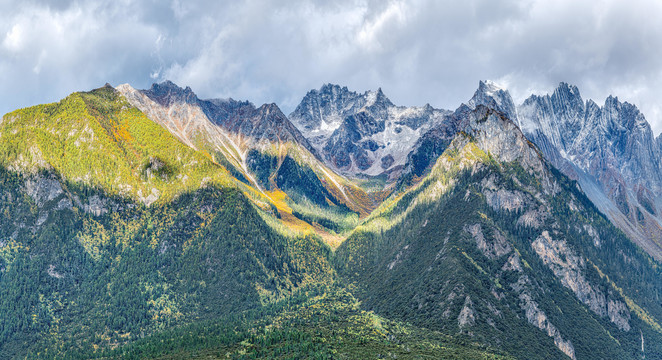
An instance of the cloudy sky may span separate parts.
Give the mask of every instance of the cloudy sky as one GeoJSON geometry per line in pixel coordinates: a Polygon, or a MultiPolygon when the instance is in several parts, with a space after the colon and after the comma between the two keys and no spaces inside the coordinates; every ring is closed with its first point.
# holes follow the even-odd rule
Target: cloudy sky
{"type": "Polygon", "coordinates": [[[96,88],[107,82],[116,85],[127,82],[138,88],[148,88],[152,82],[170,79],[180,85],[189,86],[201,97],[230,97],[250,100],[257,104],[275,101],[288,114],[308,91],[330,81],[360,92],[381,87],[396,105],[431,105],[451,109],[470,98],[481,79],[491,79],[509,89],[518,103],[531,93],[543,94],[552,91],[561,80],[577,85],[585,98],[592,98],[601,104],[610,93],[639,106],[658,135],[662,130],[662,1],[652,0],[590,0],[518,1],[469,0],[457,1],[427,0],[377,1],[367,0],[311,1],[257,0],[239,1],[145,0],[94,0],[78,1],[56,0],[0,0],[0,113],[35,104],[56,101],[74,91],[96,88]]]}

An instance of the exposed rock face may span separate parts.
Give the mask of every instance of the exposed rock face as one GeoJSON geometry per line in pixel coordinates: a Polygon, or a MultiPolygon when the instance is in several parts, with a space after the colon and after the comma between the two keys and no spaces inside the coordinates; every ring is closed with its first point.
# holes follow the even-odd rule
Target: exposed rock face
{"type": "Polygon", "coordinates": [[[126,83],[115,88],[134,106],[143,112],[148,118],[164,127],[181,141],[197,150],[196,144],[200,138],[204,139],[211,138],[221,138],[227,134],[221,132],[213,126],[197,103],[197,98],[190,88],[182,89],[170,82],[165,82],[161,84],[154,84],[150,90],[138,91],[126,83]]]}
{"type": "Polygon", "coordinates": [[[578,299],[588,306],[591,310],[600,316],[606,316],[622,330],[629,331],[630,327],[629,323],[630,315],[628,308],[622,301],[610,298],[599,289],[595,287],[588,281],[584,275],[586,265],[584,259],[575,254],[568,246],[564,240],[554,240],[548,231],[543,231],[541,235],[532,243],[532,247],[537,254],[552,271],[565,287],[571,289],[578,299]]]}
{"type": "Polygon", "coordinates": [[[508,259],[508,261],[502,266],[502,270],[505,271],[511,271],[522,272],[522,267],[520,258],[518,254],[517,253],[513,253],[508,259]]]}
{"type": "Polygon", "coordinates": [[[399,182],[405,185],[409,185],[417,179],[421,178],[430,167],[434,164],[436,160],[447,148],[465,123],[471,109],[464,104],[453,113],[444,117],[443,121],[436,124],[419,138],[414,145],[412,150],[407,156],[406,162],[399,182]]]}
{"type": "Polygon", "coordinates": [[[226,101],[220,100],[207,100],[201,101],[201,107],[210,120],[215,123],[234,134],[241,134],[258,142],[262,140],[266,140],[272,143],[296,142],[315,154],[315,150],[296,128],[287,118],[275,103],[265,104],[256,109],[252,104],[245,102],[237,102],[230,99],[226,101]]]}
{"type": "Polygon", "coordinates": [[[621,330],[626,331],[630,331],[631,328],[629,323],[630,317],[630,313],[626,306],[623,302],[617,301],[610,299],[607,305],[607,309],[608,315],[611,321],[617,325],[621,330]]]}
{"type": "MultiPolygon", "coordinates": [[[[464,131],[467,135],[478,139],[477,145],[482,149],[501,161],[509,162],[522,159],[522,164],[535,172],[540,173],[543,168],[543,162],[541,154],[533,147],[529,146],[529,141],[517,127],[517,111],[508,92],[497,87],[494,83],[487,81],[480,81],[479,87],[467,104],[462,104],[455,112],[444,117],[443,121],[437,123],[428,131],[420,137],[408,157],[401,181],[406,184],[410,183],[412,178],[420,177],[434,162],[437,157],[447,149],[451,142],[460,131],[464,131]]],[[[495,202],[506,198],[494,198],[495,202]]],[[[510,204],[517,207],[515,203],[510,204]]]]}
{"type": "MultiPolygon", "coordinates": [[[[571,358],[576,360],[574,346],[570,340],[565,340],[556,326],[550,321],[545,313],[539,308],[539,304],[533,299],[532,292],[532,283],[527,275],[520,275],[516,283],[511,284],[510,287],[514,292],[518,294],[520,308],[524,311],[528,322],[544,332],[550,337],[552,337],[557,348],[571,358]]],[[[522,272],[521,267],[515,271],[522,272]]],[[[510,259],[507,265],[511,263],[510,259]]]]}
{"type": "Polygon", "coordinates": [[[460,329],[468,327],[475,324],[475,319],[473,307],[473,303],[467,294],[463,307],[458,316],[458,325],[460,329]]]}
{"type": "Polygon", "coordinates": [[[73,207],[73,202],[68,198],[63,198],[58,202],[57,209],[57,210],[72,209],[73,207]]]}
{"type": "Polygon", "coordinates": [[[55,175],[46,173],[29,176],[25,182],[25,192],[32,198],[39,209],[39,214],[35,224],[37,227],[42,226],[46,222],[53,211],[57,211],[70,210],[74,208],[74,201],[78,208],[95,216],[99,216],[108,212],[111,206],[114,210],[118,210],[117,204],[112,204],[109,200],[98,195],[93,195],[84,203],[76,196],[71,197],[69,193],[64,191],[60,182],[55,175]]]}
{"type": "Polygon", "coordinates": [[[470,234],[471,234],[476,243],[477,246],[485,256],[492,259],[500,257],[511,252],[513,250],[502,234],[496,229],[492,229],[492,235],[487,237],[484,235],[480,224],[475,224],[470,226],[465,226],[464,230],[470,234]]]}
{"type": "MultiPolygon", "coordinates": [[[[592,202],[639,245],[656,258],[662,259],[662,219],[658,208],[662,201],[662,180],[662,138],[655,139],[649,125],[643,116],[634,105],[623,103],[610,96],[601,107],[591,100],[584,102],[577,87],[563,83],[550,95],[529,97],[520,107],[515,107],[509,93],[493,83],[480,81],[478,90],[467,104],[467,108],[476,108],[481,105],[497,110],[518,124],[528,139],[532,140],[552,164],[572,179],[577,180],[592,202]]],[[[521,221],[534,219],[528,216],[521,221]]]]}
{"type": "MultiPolygon", "coordinates": [[[[82,205],[83,210],[88,213],[98,216],[102,215],[108,212],[107,200],[97,195],[94,195],[88,199],[87,203],[82,205]]],[[[139,199],[142,201],[148,206],[159,198],[157,196],[147,199],[139,199]]]]}
{"type": "Polygon", "coordinates": [[[547,333],[547,335],[553,338],[556,346],[564,353],[572,359],[576,359],[574,347],[571,341],[564,339],[554,324],[551,323],[544,312],[539,309],[538,305],[527,292],[523,292],[519,297],[521,307],[525,312],[528,322],[547,333]]]}
{"type": "Polygon", "coordinates": [[[546,212],[542,211],[538,209],[530,209],[520,216],[517,223],[520,226],[526,226],[534,228],[538,228],[542,225],[544,221],[547,216],[546,212]]]}
{"type": "Polygon", "coordinates": [[[593,238],[593,242],[596,247],[600,247],[601,245],[601,241],[597,231],[593,227],[592,225],[588,224],[587,224],[583,226],[583,229],[593,238]]]}
{"type": "Polygon", "coordinates": [[[518,191],[511,191],[500,188],[495,184],[492,177],[484,179],[481,184],[483,188],[482,192],[485,196],[487,202],[494,210],[518,211],[523,209],[525,205],[525,195],[518,191]]]}
{"type": "Polygon", "coordinates": [[[441,122],[450,112],[432,108],[429,104],[422,107],[407,107],[395,106],[383,93],[380,89],[359,94],[337,85],[326,84],[321,89],[310,91],[289,117],[311,143],[320,153],[325,162],[333,169],[351,175],[366,175],[375,176],[384,173],[398,173],[390,178],[395,178],[405,163],[408,155],[421,135],[433,126],[441,122]]]}
{"type": "Polygon", "coordinates": [[[183,89],[170,81],[165,81],[159,84],[156,83],[148,90],[143,91],[143,93],[156,102],[166,107],[170,107],[177,103],[195,104],[199,101],[197,97],[190,87],[187,87],[183,89]]]}
{"type": "Polygon", "coordinates": [[[51,264],[50,264],[47,271],[48,275],[57,279],[60,279],[64,277],[64,275],[56,271],[56,269],[55,265],[51,264]]]}
{"type": "MultiPolygon", "coordinates": [[[[204,120],[209,120],[231,134],[240,134],[256,142],[263,140],[274,142],[295,141],[309,149],[313,149],[308,142],[275,104],[265,104],[257,108],[251,103],[247,101],[238,101],[231,99],[220,99],[200,100],[188,86],[184,89],[169,81],[158,84],[153,84],[150,89],[138,92],[151,100],[155,104],[151,104],[143,99],[127,85],[118,86],[118,90],[129,99],[132,104],[148,114],[162,115],[157,117],[163,119],[169,129],[174,127],[181,131],[189,131],[188,125],[194,126],[190,131],[198,131],[207,126],[204,120]],[[167,115],[157,113],[167,111],[167,115]],[[161,108],[154,108],[157,103],[161,108]]],[[[192,138],[191,134],[181,134],[185,137],[192,138]]]]}
{"type": "Polygon", "coordinates": [[[60,183],[54,175],[45,173],[39,173],[26,178],[24,187],[25,193],[32,198],[39,210],[39,214],[35,222],[36,227],[39,227],[46,223],[52,211],[57,211],[70,209],[74,208],[72,202],[67,196],[60,183]]]}
{"type": "Polygon", "coordinates": [[[345,117],[358,113],[366,104],[367,98],[338,85],[326,84],[318,90],[311,90],[302,100],[295,110],[289,117],[302,132],[313,144],[316,148],[321,148],[331,135],[341,124],[345,117]]]}
{"type": "Polygon", "coordinates": [[[63,194],[63,190],[59,182],[53,178],[38,175],[34,177],[26,180],[25,187],[26,193],[36,202],[39,207],[43,207],[46,202],[51,201],[63,194]]]}
{"type": "MultiPolygon", "coordinates": [[[[477,105],[475,110],[465,112],[463,117],[457,119],[457,125],[461,132],[453,140],[449,148],[461,149],[467,143],[472,142],[482,151],[500,162],[509,163],[516,162],[526,171],[540,180],[545,194],[553,194],[557,191],[557,187],[553,180],[542,154],[526,138],[514,122],[503,113],[483,105],[477,105]]],[[[517,205],[515,199],[511,205],[517,205]]],[[[509,197],[515,194],[503,195],[509,197]]]]}
{"type": "Polygon", "coordinates": [[[467,104],[470,108],[474,108],[479,105],[483,105],[489,108],[497,110],[505,114],[510,119],[516,122],[517,116],[517,110],[511,96],[508,91],[501,88],[491,81],[480,81],[479,86],[474,95],[467,104]]]}
{"type": "Polygon", "coordinates": [[[610,96],[601,107],[591,100],[584,102],[577,88],[562,82],[552,95],[531,96],[518,108],[519,124],[528,137],[537,145],[554,165],[570,177],[578,181],[593,203],[638,244],[658,259],[662,259],[662,221],[658,207],[662,198],[662,154],[660,137],[656,140],[647,121],[634,105],[620,102],[617,98],[610,96]]]}
{"type": "Polygon", "coordinates": [[[396,254],[396,256],[394,260],[390,263],[388,265],[388,269],[391,270],[398,264],[402,262],[402,258],[405,251],[408,250],[409,246],[410,245],[405,245],[402,250],[396,254]]]}

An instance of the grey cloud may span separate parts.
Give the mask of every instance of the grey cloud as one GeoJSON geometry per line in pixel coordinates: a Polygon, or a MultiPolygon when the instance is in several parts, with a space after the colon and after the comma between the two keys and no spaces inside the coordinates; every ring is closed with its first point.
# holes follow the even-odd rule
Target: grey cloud
{"type": "Polygon", "coordinates": [[[266,0],[230,1],[59,1],[0,2],[0,112],[33,104],[57,100],[71,92],[100,86],[107,81],[116,84],[128,82],[137,87],[148,87],[153,80],[170,79],[182,85],[190,85],[201,97],[228,97],[278,103],[286,112],[294,108],[306,91],[327,82],[339,83],[359,91],[380,87],[396,103],[413,106],[428,103],[438,107],[454,108],[471,96],[480,79],[491,79],[508,87],[519,102],[530,93],[547,93],[562,80],[577,85],[585,97],[601,102],[611,93],[638,105],[658,133],[662,130],[662,63],[662,25],[655,15],[662,13],[662,3],[647,0],[619,1],[503,1],[473,0],[464,2],[425,0],[381,1],[366,0],[318,1],[270,1],[266,0]]]}

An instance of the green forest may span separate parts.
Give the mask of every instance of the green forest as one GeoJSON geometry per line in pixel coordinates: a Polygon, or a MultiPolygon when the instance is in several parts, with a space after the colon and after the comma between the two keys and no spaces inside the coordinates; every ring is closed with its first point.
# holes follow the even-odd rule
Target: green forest
{"type": "Polygon", "coordinates": [[[287,155],[280,158],[251,149],[247,166],[263,189],[284,191],[286,200],[265,205],[240,169],[185,145],[130,104],[109,86],[86,93],[75,93],[57,103],[17,110],[4,116],[0,126],[0,358],[57,359],[544,359],[567,357],[561,348],[570,344],[577,359],[662,359],[661,266],[618,231],[591,203],[574,182],[549,165],[546,171],[559,190],[547,193],[539,176],[516,163],[500,163],[464,134],[462,149],[450,145],[437,162],[430,160],[413,174],[423,180],[400,182],[374,212],[366,217],[346,207],[312,168],[287,155]],[[486,183],[503,193],[520,195],[525,205],[506,211],[491,204],[486,183]],[[280,216],[290,215],[320,232],[286,231],[280,216]],[[558,258],[541,256],[545,233],[556,239],[558,258]],[[526,211],[548,209],[537,225],[521,225],[526,211]],[[591,293],[606,303],[604,315],[592,308],[591,293]],[[324,236],[348,237],[335,249],[324,236]],[[575,265],[561,277],[555,263],[575,265]],[[574,289],[573,283],[590,289],[574,289]]]}

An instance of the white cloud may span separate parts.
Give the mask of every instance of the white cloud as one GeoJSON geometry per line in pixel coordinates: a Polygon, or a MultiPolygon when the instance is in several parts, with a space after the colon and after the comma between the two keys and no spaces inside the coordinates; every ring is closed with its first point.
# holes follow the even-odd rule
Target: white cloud
{"type": "Polygon", "coordinates": [[[70,92],[113,83],[129,82],[138,87],[148,87],[151,81],[169,78],[181,85],[189,85],[203,97],[233,97],[259,102],[277,102],[285,111],[292,110],[308,90],[327,82],[339,83],[359,91],[381,87],[395,103],[454,108],[473,94],[479,79],[492,79],[507,86],[519,101],[531,93],[549,93],[561,80],[577,85],[585,97],[601,102],[611,93],[640,107],[658,134],[662,129],[662,111],[658,94],[662,94],[662,24],[655,15],[662,13],[662,2],[644,0],[614,1],[469,0],[465,1],[412,0],[270,1],[266,0],[230,1],[159,1],[155,0],[29,1],[0,3],[0,113],[26,105],[57,100],[70,92]]]}
{"type": "Polygon", "coordinates": [[[142,72],[141,77],[147,77],[148,73],[143,71],[148,67],[150,46],[158,34],[154,27],[132,20],[131,9],[122,10],[119,6],[127,4],[95,2],[64,4],[59,8],[27,2],[10,11],[0,11],[0,33],[5,33],[0,54],[2,84],[0,88],[0,108],[3,112],[37,103],[55,101],[74,91],[85,90],[103,85],[107,81],[111,82],[137,72],[142,72]]]}
{"type": "Polygon", "coordinates": [[[15,52],[19,51],[24,42],[22,34],[23,32],[21,27],[16,23],[6,35],[3,41],[4,47],[10,52],[15,52]]]}

